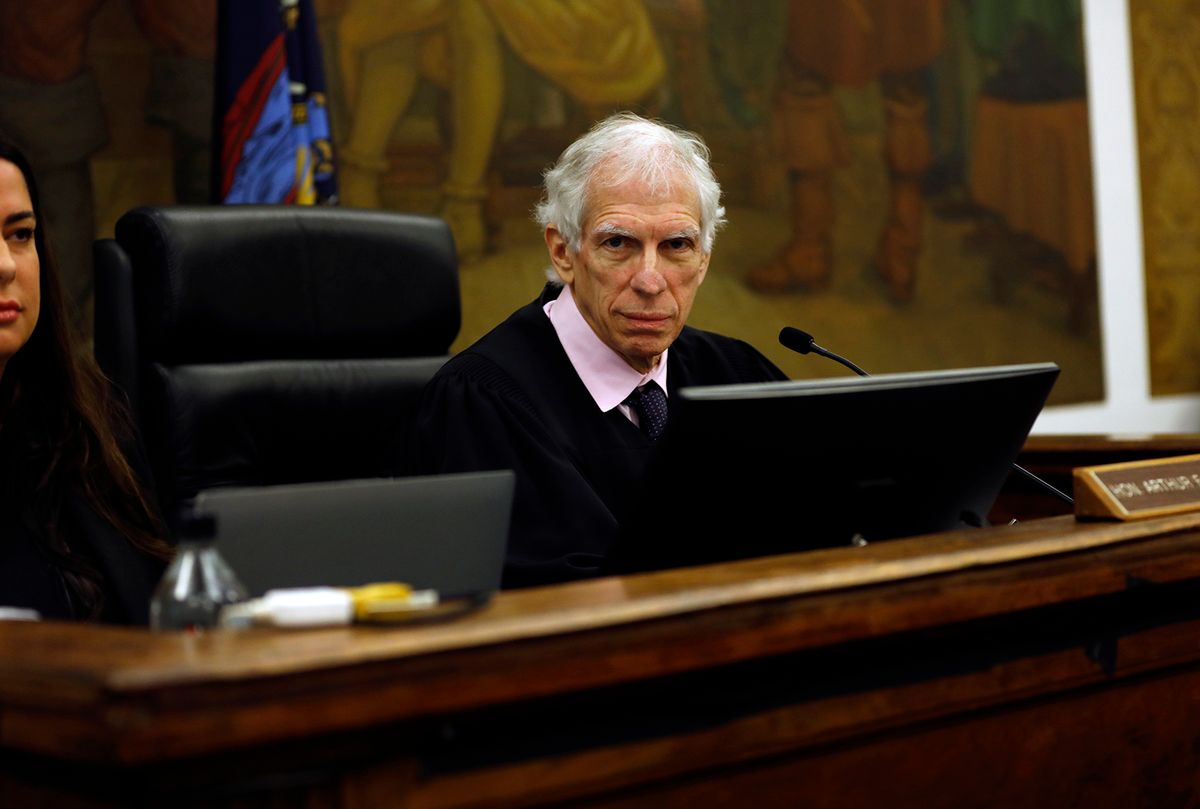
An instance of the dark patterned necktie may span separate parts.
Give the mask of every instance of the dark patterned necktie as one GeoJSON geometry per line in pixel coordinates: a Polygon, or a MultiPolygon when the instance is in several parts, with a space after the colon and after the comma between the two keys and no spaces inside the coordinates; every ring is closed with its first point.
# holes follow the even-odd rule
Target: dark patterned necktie
{"type": "Polygon", "coordinates": [[[665,428],[667,421],[667,398],[665,393],[655,382],[651,381],[642,387],[635,389],[625,401],[638,416],[641,431],[647,436],[652,443],[657,441],[665,428]]]}

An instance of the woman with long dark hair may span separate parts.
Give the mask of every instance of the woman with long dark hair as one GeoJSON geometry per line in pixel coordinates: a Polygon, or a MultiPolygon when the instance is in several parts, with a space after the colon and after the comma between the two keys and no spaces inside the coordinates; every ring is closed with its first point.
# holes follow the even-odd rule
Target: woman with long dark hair
{"type": "Polygon", "coordinates": [[[45,618],[100,620],[121,623],[147,623],[149,596],[171,552],[156,512],[124,449],[136,446],[129,423],[92,359],[76,349],[57,268],[48,247],[36,185],[30,166],[18,149],[0,139],[0,431],[0,606],[33,608],[45,618]]]}

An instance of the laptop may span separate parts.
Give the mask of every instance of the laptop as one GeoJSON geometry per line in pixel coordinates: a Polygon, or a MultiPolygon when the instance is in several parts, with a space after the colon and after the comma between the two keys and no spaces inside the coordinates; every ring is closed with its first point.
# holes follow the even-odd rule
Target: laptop
{"type": "Polygon", "coordinates": [[[381,582],[404,582],[418,589],[434,588],[442,599],[466,598],[485,599],[500,587],[515,480],[512,471],[502,471],[400,478],[363,479],[240,488],[220,488],[203,491],[194,499],[194,513],[214,516],[216,523],[216,547],[253,597],[272,589],[328,585],[350,587],[381,582]]]}

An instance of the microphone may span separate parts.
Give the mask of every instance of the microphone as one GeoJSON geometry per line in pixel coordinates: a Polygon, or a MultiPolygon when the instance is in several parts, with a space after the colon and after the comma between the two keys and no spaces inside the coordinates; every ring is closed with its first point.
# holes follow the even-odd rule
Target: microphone
{"type": "Polygon", "coordinates": [[[788,326],[781,330],[779,336],[779,342],[785,347],[802,354],[814,353],[835,361],[848,368],[860,376],[866,377],[871,376],[854,363],[816,344],[815,339],[811,334],[796,328],[788,326]]]}
{"type": "MultiPolygon", "coordinates": [[[[779,333],[779,341],[783,346],[800,354],[814,353],[839,363],[863,377],[871,376],[854,363],[818,345],[812,335],[795,327],[785,326],[779,333]]],[[[1011,467],[1028,479],[1074,508],[1074,499],[1048,482],[1014,462],[1011,467]]]]}

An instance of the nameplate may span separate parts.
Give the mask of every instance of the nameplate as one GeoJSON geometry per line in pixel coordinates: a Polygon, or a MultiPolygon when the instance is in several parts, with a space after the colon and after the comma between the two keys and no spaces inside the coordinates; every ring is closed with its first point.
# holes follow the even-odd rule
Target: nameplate
{"type": "Polygon", "coordinates": [[[1077,517],[1126,520],[1154,517],[1200,509],[1200,454],[1176,457],[1078,468],[1074,470],[1075,513],[1077,517]]]}

